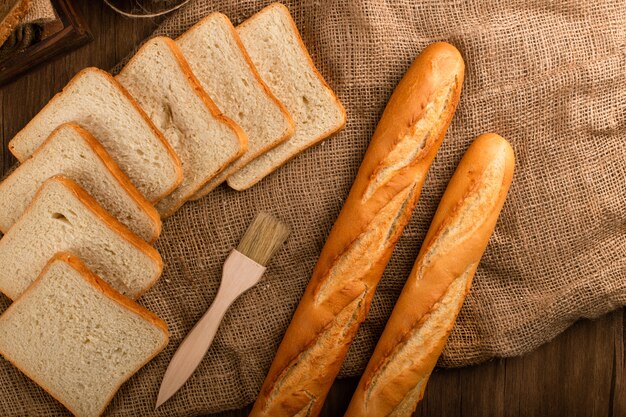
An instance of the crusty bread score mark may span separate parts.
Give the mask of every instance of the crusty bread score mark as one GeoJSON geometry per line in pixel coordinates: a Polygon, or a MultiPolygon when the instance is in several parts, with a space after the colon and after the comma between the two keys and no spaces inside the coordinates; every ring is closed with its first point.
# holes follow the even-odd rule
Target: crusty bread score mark
{"type": "MultiPolygon", "coordinates": [[[[337,260],[321,280],[321,284],[316,291],[315,301],[318,305],[337,290],[337,286],[347,287],[350,283],[359,282],[360,277],[345,273],[350,269],[354,269],[354,261],[359,260],[367,263],[360,269],[366,274],[370,266],[376,263],[381,255],[388,247],[397,228],[397,221],[402,215],[407,204],[412,200],[415,190],[415,184],[422,179],[414,177],[412,182],[389,201],[375,216],[360,235],[340,254],[336,258],[337,260]],[[336,276],[348,275],[350,280],[337,280],[336,276]]],[[[368,187],[363,196],[364,204],[382,187],[407,166],[417,163],[429,151],[432,146],[434,135],[439,128],[438,123],[446,109],[455,90],[457,82],[456,78],[443,88],[443,92],[439,94],[425,106],[425,110],[404,136],[397,142],[392,150],[380,164],[381,168],[376,170],[368,187]]]]}
{"type": "MultiPolygon", "coordinates": [[[[318,398],[307,390],[290,388],[288,394],[280,390],[284,387],[299,387],[306,386],[308,376],[316,374],[300,367],[301,363],[309,367],[318,362],[315,357],[336,357],[345,346],[345,335],[351,331],[356,331],[353,324],[363,312],[362,306],[370,288],[360,280],[379,259],[389,246],[394,244],[401,218],[407,205],[414,201],[418,190],[417,185],[423,178],[413,177],[411,182],[401,190],[379,210],[357,238],[340,254],[336,256],[333,264],[320,280],[320,284],[314,293],[315,304],[319,306],[337,292],[359,292],[313,340],[278,376],[264,405],[265,412],[271,411],[272,405],[278,395],[282,396],[287,395],[293,399],[298,398],[303,405],[296,411],[296,415],[309,415],[318,398]],[[347,272],[353,269],[356,260],[362,263],[360,269],[364,271],[361,276],[353,276],[347,272]],[[349,276],[347,280],[339,280],[340,276],[349,276]]],[[[371,181],[363,196],[362,202],[365,206],[371,197],[394,177],[402,174],[402,170],[417,163],[428,153],[441,126],[439,122],[448,107],[457,85],[456,76],[453,81],[446,85],[425,108],[403,137],[397,140],[392,150],[380,164],[380,169],[375,171],[371,181]]]]}
{"type": "Polygon", "coordinates": [[[305,394],[309,397],[310,401],[306,404],[304,408],[303,408],[293,417],[309,417],[315,403],[316,397],[312,394],[309,392],[305,390],[305,394]]]}
{"type": "Polygon", "coordinates": [[[318,358],[337,357],[344,346],[343,342],[347,332],[353,330],[353,323],[357,320],[368,289],[366,286],[362,292],[337,314],[334,320],[327,325],[317,336],[313,342],[300,352],[278,376],[269,395],[264,407],[266,411],[271,411],[274,400],[279,396],[288,396],[292,398],[301,397],[298,399],[302,402],[302,406],[297,413],[309,410],[305,416],[309,414],[314,404],[317,400],[317,396],[305,390],[303,392],[302,387],[306,386],[310,375],[315,375],[314,370],[300,369],[300,372],[294,372],[303,364],[307,367],[314,367],[318,362],[318,358]]]}
{"type": "MultiPolygon", "coordinates": [[[[434,135],[439,132],[441,118],[448,107],[457,85],[456,76],[454,81],[445,86],[425,107],[420,117],[408,129],[406,134],[397,141],[393,148],[380,163],[372,175],[369,185],[363,195],[363,203],[368,200],[383,186],[401,170],[406,167],[414,164],[423,158],[429,151],[433,144],[434,135]]],[[[418,181],[422,178],[414,178],[413,181],[418,181]]]]}
{"type": "MultiPolygon", "coordinates": [[[[374,391],[384,391],[387,386],[393,386],[393,381],[406,375],[406,373],[423,372],[423,364],[415,361],[414,352],[430,352],[447,336],[455,321],[471,282],[469,278],[470,271],[475,267],[475,262],[466,267],[463,273],[452,282],[445,293],[423,318],[414,325],[414,330],[405,335],[402,340],[377,368],[366,383],[365,408],[374,391]],[[381,388],[377,383],[381,378],[389,382],[381,388]],[[394,363],[393,367],[388,365],[394,363]]],[[[505,168],[504,155],[500,155],[482,173],[452,210],[449,220],[441,225],[430,246],[419,262],[416,272],[418,281],[424,278],[426,268],[431,264],[435,253],[444,254],[463,243],[464,237],[470,237],[481,225],[486,213],[490,213],[497,205],[500,189],[504,180],[505,168]]],[[[421,398],[425,384],[431,373],[427,372],[420,376],[418,384],[407,393],[396,409],[402,408],[402,404],[412,405],[421,398]]]]}
{"type": "Polygon", "coordinates": [[[402,400],[387,417],[404,417],[408,415],[412,415],[414,411],[415,405],[421,398],[423,392],[424,392],[428,378],[423,378],[412,388],[402,400]]]}
{"type": "Polygon", "coordinates": [[[342,254],[337,257],[335,262],[322,279],[316,293],[315,302],[319,305],[334,294],[341,287],[348,288],[353,282],[362,287],[366,286],[360,280],[362,276],[368,273],[370,266],[379,261],[380,256],[391,243],[390,239],[397,229],[397,222],[403,211],[402,209],[411,201],[415,191],[415,184],[402,190],[381,209],[371,221],[366,229],[342,254]],[[360,262],[361,275],[348,272],[354,270],[355,262],[360,262]],[[338,279],[338,277],[350,277],[347,279],[338,279]]]}
{"type": "MultiPolygon", "coordinates": [[[[464,300],[464,296],[469,286],[469,276],[474,264],[470,264],[462,274],[454,280],[445,293],[422,320],[416,325],[414,329],[402,343],[398,344],[392,353],[385,360],[383,364],[366,384],[365,407],[373,394],[377,391],[385,391],[388,387],[393,386],[395,380],[402,377],[408,373],[416,373],[422,371],[423,363],[416,360],[415,352],[430,352],[440,343],[441,339],[446,338],[448,334],[446,329],[451,329],[464,300]],[[381,387],[377,382],[382,379],[388,382],[381,387]]],[[[422,374],[417,385],[424,385],[431,372],[422,374]]],[[[417,356],[417,359],[423,359],[423,356],[417,356]]],[[[421,391],[415,394],[421,396],[421,391]]]]}
{"type": "Polygon", "coordinates": [[[422,258],[418,272],[419,280],[424,276],[424,270],[431,262],[434,253],[447,253],[451,246],[459,246],[463,238],[471,236],[482,224],[487,215],[496,208],[500,190],[504,181],[506,160],[505,155],[502,153],[487,166],[479,177],[468,189],[463,197],[451,211],[448,221],[441,224],[427,251],[422,258]]]}

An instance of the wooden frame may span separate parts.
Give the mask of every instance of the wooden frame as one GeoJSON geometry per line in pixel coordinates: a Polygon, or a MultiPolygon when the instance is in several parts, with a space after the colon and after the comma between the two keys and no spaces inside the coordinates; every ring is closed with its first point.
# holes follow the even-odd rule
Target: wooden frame
{"type": "Polygon", "coordinates": [[[51,0],[52,5],[64,28],[22,51],[6,58],[0,63],[0,86],[12,81],[18,76],[32,69],[38,65],[53,58],[58,57],[94,39],[81,13],[72,0],[51,0]]]}

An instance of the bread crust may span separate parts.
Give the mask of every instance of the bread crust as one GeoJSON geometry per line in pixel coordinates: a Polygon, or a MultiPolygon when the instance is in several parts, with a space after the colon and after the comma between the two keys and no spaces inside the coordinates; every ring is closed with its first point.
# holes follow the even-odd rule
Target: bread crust
{"type": "Polygon", "coordinates": [[[77,184],[73,181],[63,176],[56,176],[46,182],[60,182],[70,189],[75,196],[86,206],[107,226],[122,237],[125,240],[130,243],[153,260],[157,266],[157,272],[151,279],[146,287],[137,295],[135,299],[139,298],[154,285],[162,273],[163,267],[163,261],[158,251],[131,231],[99,205],[96,200],[92,197],[77,184]]]}
{"type": "MultiPolygon", "coordinates": [[[[99,205],[97,201],[73,181],[62,175],[57,175],[45,181],[38,191],[20,219],[15,224],[21,223],[26,216],[31,212],[45,186],[52,182],[61,183],[81,201],[103,224],[116,233],[122,238],[152,259],[157,267],[157,271],[142,291],[138,293],[135,299],[139,298],[156,283],[162,272],[163,268],[163,261],[159,253],[149,244],[131,231],[99,205]]],[[[1,288],[0,289],[9,299],[15,300],[1,288]]],[[[7,241],[0,238],[0,247],[7,241]]]]}
{"type": "MultiPolygon", "coordinates": [[[[153,201],[149,201],[154,204],[173,192],[179,186],[183,179],[182,166],[180,161],[177,155],[169,143],[155,126],[145,112],[132,97],[123,86],[122,86],[108,73],[100,69],[93,67],[88,67],[78,72],[68,83],[61,92],[57,93],[40,111],[39,114],[49,107],[52,107],[70,86],[85,74],[89,72],[97,73],[107,79],[128,101],[143,119],[153,133],[160,141],[164,146],[168,155],[173,163],[176,174],[174,183],[164,192],[153,201]]],[[[15,147],[15,142],[21,132],[29,127],[37,117],[36,115],[19,133],[9,142],[8,147],[12,153],[21,163],[31,155],[22,155],[15,147]]]]}
{"type": "MultiPolygon", "coordinates": [[[[153,234],[149,237],[148,242],[152,243],[157,240],[160,234],[162,225],[160,216],[156,210],[140,192],[136,188],[125,174],[111,157],[106,150],[89,132],[73,122],[69,122],[57,127],[35,152],[25,162],[36,156],[48,143],[52,141],[58,132],[63,129],[68,128],[72,129],[81,136],[118,183],[125,189],[127,193],[150,219],[154,226],[153,234]]],[[[6,178],[8,178],[23,169],[25,165],[21,164],[6,178]]],[[[6,234],[7,230],[0,229],[1,232],[6,234]]]]}
{"type": "MultiPolygon", "coordinates": [[[[280,138],[276,141],[266,145],[255,153],[250,155],[250,161],[282,143],[286,142],[295,133],[295,123],[291,115],[283,103],[279,101],[262,79],[247,52],[235,28],[229,18],[223,14],[218,12],[214,12],[206,16],[177,38],[176,42],[189,35],[195,28],[200,26],[207,20],[218,17],[223,20],[229,29],[238,47],[254,78],[269,99],[276,105],[287,121],[288,128],[280,138]]],[[[191,198],[191,200],[197,200],[203,197],[215,188],[206,188],[202,187],[191,198]]],[[[229,167],[225,167],[224,173],[229,172],[229,167]]],[[[229,175],[237,171],[233,170],[229,175]]]]}
{"type": "MultiPolygon", "coordinates": [[[[147,242],[152,243],[156,241],[160,235],[162,227],[161,219],[159,214],[152,204],[142,195],[132,183],[128,177],[121,169],[102,145],[97,140],[93,135],[75,123],[68,124],[79,133],[86,141],[107,168],[133,199],[151,219],[155,226],[154,234],[147,242]]],[[[53,134],[61,128],[61,126],[53,131],[53,134]]]]}
{"type": "Polygon", "coordinates": [[[427,380],[442,352],[464,298],[469,290],[473,276],[495,226],[513,177],[514,163],[513,150],[506,140],[496,134],[488,133],[478,137],[465,154],[446,189],[412,270],[350,403],[346,416],[367,416],[410,415],[423,395],[427,380]],[[396,361],[394,375],[381,376],[384,370],[394,365],[394,355],[412,339],[418,337],[415,332],[425,327],[425,323],[435,329],[424,336],[434,342],[428,350],[422,345],[417,349],[405,352],[411,357],[411,365],[406,367],[396,361]],[[428,321],[442,305],[442,301],[456,279],[464,276],[463,290],[458,302],[443,320],[428,321]],[[487,194],[481,196],[484,202],[472,216],[460,217],[459,213],[470,208],[479,191],[487,194]],[[454,228],[461,229],[461,234],[454,237],[447,246],[439,246],[443,230],[454,228]],[[495,171],[493,175],[487,176],[487,169],[495,171]]]}
{"type": "MultiPolygon", "coordinates": [[[[57,262],[65,263],[78,272],[84,280],[96,290],[131,312],[139,316],[161,330],[164,335],[164,341],[160,347],[145,361],[141,364],[131,373],[131,377],[163,350],[169,342],[170,334],[166,323],[153,313],[142,306],[115,291],[111,286],[95,274],[77,257],[67,252],[59,252],[50,259],[38,277],[15,302],[10,305],[4,313],[0,316],[0,320],[8,316],[12,309],[19,305],[20,301],[26,297],[30,292],[34,291],[53,264],[57,262]]],[[[71,406],[54,395],[51,390],[34,375],[21,368],[13,358],[3,355],[12,365],[43,389],[66,408],[74,415],[79,415],[78,410],[74,410],[71,406]]],[[[108,398],[103,408],[99,411],[98,415],[102,415],[119,389],[129,378],[122,381],[113,389],[112,393],[108,398]]]]}
{"type": "Polygon", "coordinates": [[[323,86],[333,98],[342,115],[342,122],[337,126],[328,130],[302,147],[299,152],[278,164],[273,166],[270,171],[248,183],[241,187],[228,183],[230,187],[238,191],[243,191],[255,185],[268,175],[294,158],[306,150],[322,141],[335,135],[345,127],[347,118],[345,109],[339,99],[318,70],[307,49],[302,39],[296,24],[291,15],[288,8],[281,3],[276,2],[265,7],[237,26],[237,29],[245,27],[247,25],[260,15],[270,9],[275,8],[281,9],[287,17],[299,46],[307,60],[308,63],[315,76],[319,79],[323,86]]]}
{"type": "Polygon", "coordinates": [[[0,24],[0,46],[2,46],[22,19],[26,14],[30,5],[31,0],[19,0],[17,3],[7,15],[0,24]]]}
{"type": "Polygon", "coordinates": [[[388,103],[372,139],[346,201],[329,235],[308,285],[280,346],[250,416],[288,416],[306,409],[308,417],[319,415],[326,395],[337,373],[360,324],[367,314],[375,288],[418,199],[423,181],[447,130],[460,95],[464,72],[464,64],[460,53],[450,44],[436,43],[427,47],[415,60],[396,88],[388,103]],[[314,371],[302,377],[304,381],[296,387],[283,382],[298,374],[298,367],[307,362],[304,353],[311,351],[328,329],[333,327],[339,313],[354,301],[360,299],[352,317],[341,331],[342,340],[332,340],[333,347],[321,346],[329,351],[325,358],[315,363],[314,371]],[[387,162],[406,140],[419,140],[410,133],[433,106],[428,106],[439,97],[442,101],[442,109],[434,121],[426,123],[427,132],[422,149],[412,149],[416,155],[404,165],[387,162]],[[363,255],[358,253],[359,246],[369,235],[373,236],[363,255]],[[378,180],[387,167],[392,172],[382,183],[378,180]],[[355,247],[357,251],[354,260],[351,254],[355,247]],[[342,261],[348,263],[341,271],[342,261]],[[374,246],[377,251],[368,251],[374,246]],[[445,101],[440,97],[445,93],[445,101]]]}
{"type": "Polygon", "coordinates": [[[188,63],[175,41],[167,37],[162,36],[158,36],[145,43],[129,61],[120,72],[121,75],[131,63],[142,53],[145,48],[149,46],[149,42],[155,40],[162,42],[170,49],[181,71],[187,80],[189,85],[197,96],[201,99],[208,111],[221,123],[229,127],[235,135],[239,145],[239,151],[228,160],[216,171],[208,174],[203,180],[204,181],[193,188],[176,204],[161,212],[162,218],[167,218],[173,214],[189,199],[208,182],[223,171],[227,166],[245,153],[248,148],[248,137],[238,124],[223,114],[215,104],[208,94],[202,87],[190,68],[188,63]]]}

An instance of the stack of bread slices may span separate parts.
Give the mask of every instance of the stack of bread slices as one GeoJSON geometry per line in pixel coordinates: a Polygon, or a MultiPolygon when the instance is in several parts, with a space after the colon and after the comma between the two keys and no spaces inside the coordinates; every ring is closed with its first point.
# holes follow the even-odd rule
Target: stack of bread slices
{"type": "Polygon", "coordinates": [[[0,353],[77,415],[100,415],[122,383],[167,345],[168,333],[165,323],[133,301],[150,288],[162,272],[162,258],[151,245],[161,233],[161,219],[170,216],[188,200],[200,198],[225,181],[235,190],[246,190],[300,152],[342,129],[346,118],[344,108],[314,66],[288,10],[281,3],[268,6],[236,28],[219,12],[207,16],[175,41],[165,37],[150,38],[116,77],[93,67],[80,72],[10,141],[9,148],[21,163],[0,185],[0,265],[0,291],[15,301],[0,318],[0,353]]]}

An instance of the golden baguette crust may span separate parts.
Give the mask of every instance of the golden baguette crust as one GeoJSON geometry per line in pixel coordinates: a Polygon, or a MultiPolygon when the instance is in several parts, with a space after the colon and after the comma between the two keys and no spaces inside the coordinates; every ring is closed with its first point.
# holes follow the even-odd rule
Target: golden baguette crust
{"type": "MultiPolygon", "coordinates": [[[[216,18],[222,19],[231,33],[233,38],[252,74],[258,84],[269,99],[274,103],[285,118],[289,126],[283,135],[279,139],[274,142],[266,144],[263,148],[258,149],[256,153],[250,156],[250,160],[259,156],[279,145],[287,141],[295,133],[295,123],[291,115],[283,103],[277,99],[273,93],[263,80],[257,70],[243,44],[235,28],[229,18],[224,14],[217,12],[213,12],[199,21],[175,40],[178,41],[191,34],[196,27],[200,27],[205,21],[216,18]]],[[[200,189],[190,198],[193,202],[202,198],[216,187],[206,185],[200,189]]],[[[231,167],[226,167],[225,171],[229,171],[231,167]]]]}
{"type": "MultiPolygon", "coordinates": [[[[120,83],[115,80],[110,74],[100,69],[93,67],[89,67],[82,70],[71,79],[61,92],[58,93],[39,111],[42,112],[49,107],[55,106],[56,102],[70,86],[84,74],[88,72],[94,72],[107,79],[127,100],[143,119],[153,133],[159,140],[163,144],[168,155],[173,162],[176,172],[176,178],[173,184],[162,194],[150,203],[156,203],[171,193],[179,186],[183,179],[182,165],[176,153],[160,131],[156,127],[148,116],[135,100],[120,83]]],[[[20,132],[26,129],[31,123],[35,123],[36,116],[17,134],[9,142],[8,147],[11,152],[21,163],[30,156],[21,153],[16,149],[15,144],[20,132]]]]}
{"type": "MultiPolygon", "coordinates": [[[[85,191],[74,181],[62,175],[57,175],[45,181],[35,195],[32,201],[20,218],[16,223],[16,225],[22,221],[34,207],[42,191],[48,183],[53,182],[61,183],[67,188],[97,217],[108,227],[116,233],[123,239],[138,249],[154,261],[157,267],[157,272],[143,290],[136,295],[135,299],[139,298],[156,283],[162,272],[163,268],[163,262],[162,258],[157,250],[130,230],[100,206],[98,202],[85,191]]],[[[0,239],[0,245],[3,245],[6,239],[0,239]]],[[[6,296],[12,300],[14,299],[3,291],[6,296]]]]}
{"type": "Polygon", "coordinates": [[[512,180],[514,167],[514,153],[508,142],[497,134],[488,133],[477,138],[463,157],[443,196],[414,266],[350,403],[346,416],[410,416],[423,396],[427,381],[443,349],[472,281],[473,276],[495,226],[512,180]]]}
{"type": "MultiPolygon", "coordinates": [[[[164,335],[164,342],[155,352],[155,353],[138,366],[132,374],[137,372],[163,350],[169,342],[169,331],[166,323],[153,313],[142,306],[115,291],[111,286],[91,271],[78,257],[66,252],[59,252],[50,259],[38,277],[16,301],[10,305],[0,318],[8,316],[13,308],[19,305],[21,299],[23,299],[37,287],[52,265],[57,262],[61,262],[65,263],[78,272],[83,278],[88,283],[96,290],[131,312],[139,316],[161,330],[164,335]]],[[[71,405],[56,397],[53,392],[34,375],[21,368],[14,359],[8,356],[4,356],[12,365],[42,388],[50,395],[59,402],[73,414],[78,415],[78,410],[74,410],[71,405]]],[[[124,382],[120,380],[120,384],[114,390],[105,403],[108,405],[124,382]]],[[[106,407],[100,411],[100,415],[105,411],[106,407]]]]}
{"type": "MultiPolygon", "coordinates": [[[[188,200],[209,181],[214,177],[221,173],[231,163],[244,154],[248,148],[248,137],[241,127],[232,120],[223,114],[207,93],[202,87],[192,71],[185,57],[175,41],[167,37],[161,36],[156,38],[164,42],[172,53],[181,71],[186,78],[189,85],[195,93],[201,100],[209,112],[220,122],[228,126],[235,134],[239,143],[239,151],[228,160],[220,169],[209,176],[203,179],[204,183],[199,184],[187,194],[185,198],[180,200],[176,206],[169,207],[168,210],[163,212],[161,217],[166,218],[173,214],[188,200]]],[[[149,47],[148,42],[136,52],[136,53],[122,69],[120,75],[132,63],[135,58],[140,55],[144,48],[149,47]]]]}
{"type": "Polygon", "coordinates": [[[0,23],[0,47],[6,41],[13,31],[18,25],[23,17],[27,14],[31,1],[32,0],[18,0],[14,6],[0,23]]]}
{"type": "Polygon", "coordinates": [[[330,233],[308,285],[280,346],[252,411],[251,416],[318,415],[328,392],[360,324],[366,317],[376,286],[419,197],[423,181],[448,127],[459,99],[464,73],[464,64],[460,53],[448,43],[436,43],[427,47],[415,60],[393,93],[374,134],[349,195],[330,233]]]}
{"type": "MultiPolygon", "coordinates": [[[[45,145],[52,141],[59,130],[66,128],[70,128],[76,131],[92,149],[101,162],[110,172],[114,178],[126,191],[135,202],[146,214],[154,224],[154,229],[153,233],[149,238],[148,242],[152,243],[157,240],[161,232],[162,224],[159,214],[152,204],[140,193],[102,145],[94,138],[92,134],[75,123],[70,122],[63,124],[55,129],[36,151],[28,159],[32,158],[43,149],[45,145]]],[[[13,175],[25,167],[21,163],[9,176],[13,175]]],[[[6,234],[9,230],[0,230],[1,232],[6,234]]]]}

